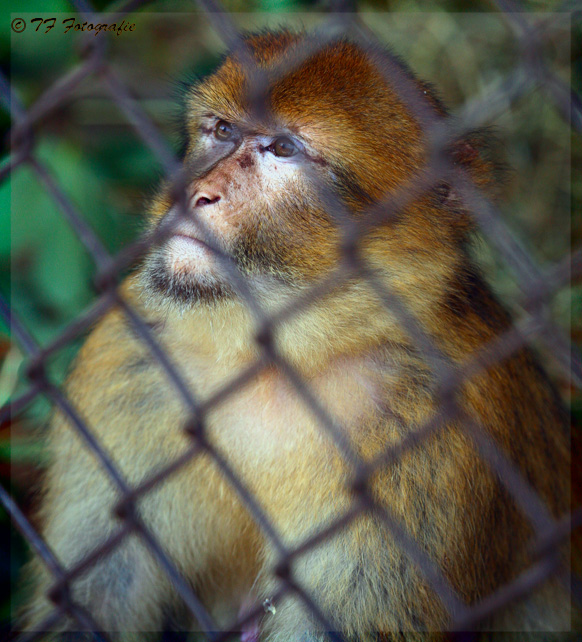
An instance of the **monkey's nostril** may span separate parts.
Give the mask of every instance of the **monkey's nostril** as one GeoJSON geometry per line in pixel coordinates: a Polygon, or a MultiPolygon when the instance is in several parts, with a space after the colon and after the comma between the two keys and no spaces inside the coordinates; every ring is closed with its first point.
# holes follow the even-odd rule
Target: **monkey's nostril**
{"type": "Polygon", "coordinates": [[[198,198],[196,202],[195,207],[200,207],[211,204],[216,203],[220,200],[220,196],[215,196],[217,197],[209,198],[204,196],[199,198],[198,198]]]}

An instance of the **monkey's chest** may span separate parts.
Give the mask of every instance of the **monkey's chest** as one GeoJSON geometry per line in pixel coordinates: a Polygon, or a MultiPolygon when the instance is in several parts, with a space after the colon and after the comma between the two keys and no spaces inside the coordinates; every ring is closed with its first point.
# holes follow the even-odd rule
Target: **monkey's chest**
{"type": "Polygon", "coordinates": [[[246,461],[255,469],[263,463],[280,466],[294,453],[300,453],[305,466],[310,458],[319,456],[326,451],[337,451],[330,425],[350,439],[361,424],[372,420],[378,408],[377,387],[371,379],[346,368],[304,382],[304,386],[298,386],[278,372],[269,371],[239,389],[211,411],[208,417],[209,437],[231,453],[238,453],[240,460],[246,461]]]}

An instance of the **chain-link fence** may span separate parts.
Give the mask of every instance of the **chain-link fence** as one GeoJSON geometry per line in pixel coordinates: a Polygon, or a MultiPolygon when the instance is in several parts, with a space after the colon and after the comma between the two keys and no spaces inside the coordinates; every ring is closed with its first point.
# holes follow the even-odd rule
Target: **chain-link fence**
{"type": "MultiPolygon", "coordinates": [[[[226,256],[221,259],[236,292],[245,301],[261,328],[256,338],[262,357],[203,401],[199,401],[146,322],[119,292],[120,275],[152,248],[167,239],[175,222],[147,233],[115,255],[110,254],[44,162],[37,157],[35,133],[46,117],[65,103],[84,80],[97,75],[114,102],[162,166],[178,206],[187,214],[188,181],[200,168],[185,165],[175,156],[161,133],[109,63],[106,39],[91,34],[83,40],[83,61],[45,91],[32,105],[24,105],[3,76],[1,95],[12,116],[11,152],[0,169],[0,181],[7,181],[11,173],[25,165],[33,171],[95,262],[98,299],[51,342],[40,346],[26,329],[26,320],[12,313],[7,301],[0,299],[0,311],[27,359],[28,389],[0,410],[0,420],[19,415],[39,396],[46,396],[69,421],[111,479],[121,497],[115,511],[123,526],[72,568],[64,568],[6,489],[0,487],[0,499],[20,532],[55,580],[49,595],[55,608],[35,632],[23,633],[21,640],[38,639],[68,615],[97,639],[108,639],[88,607],[75,602],[68,587],[132,535],[138,536],[160,565],[208,640],[226,640],[232,633],[219,633],[205,606],[135,509],[138,501],[203,453],[212,459],[277,553],[280,591],[246,611],[227,630],[238,631],[272,608],[289,592],[301,601],[325,631],[333,632],[334,625],[317,600],[293,575],[293,562],[371,510],[407,558],[411,559],[430,588],[438,594],[449,615],[450,631],[471,630],[508,604],[528,595],[553,575],[571,576],[554,551],[582,521],[582,508],[556,519],[525,477],[475,419],[455,399],[463,383],[535,340],[550,350],[555,363],[576,387],[582,383],[582,360],[571,348],[569,339],[547,312],[547,302],[582,271],[581,248],[549,268],[541,268],[516,238],[495,206],[450,159],[450,141],[461,139],[536,88],[578,135],[582,134],[582,102],[547,60],[545,42],[578,15],[576,3],[567,3],[554,13],[536,17],[523,14],[516,3],[499,0],[496,5],[511,29],[519,52],[519,64],[495,87],[450,118],[439,117],[418,87],[387,54],[380,72],[423,129],[431,145],[425,166],[381,203],[374,203],[355,223],[340,198],[321,187],[320,196],[341,230],[344,258],[330,274],[273,315],[266,312],[241,273],[226,256]],[[274,336],[279,327],[355,276],[366,281],[375,294],[406,331],[439,383],[439,410],[429,421],[370,461],[359,457],[342,426],[328,411],[295,366],[279,352],[274,336]],[[382,282],[357,250],[360,240],[407,208],[419,195],[444,181],[462,198],[482,233],[516,277],[528,315],[459,366],[444,355],[403,300],[382,282]],[[467,607],[440,569],[389,510],[375,502],[368,485],[373,476],[428,440],[452,420],[459,423],[533,528],[537,556],[529,570],[473,605],[467,607]],[[205,417],[268,367],[281,372],[349,465],[354,499],[351,509],[323,530],[290,549],[262,505],[205,433],[205,417]],[[47,373],[46,364],[56,354],[78,338],[114,307],[120,309],[179,395],[190,417],[185,428],[192,446],[163,470],[153,471],[139,486],[131,486],[75,407],[47,373]]],[[[374,34],[340,1],[276,72],[282,77],[291,72],[343,33],[364,51],[378,53],[374,34]]],[[[201,0],[200,6],[224,40],[225,48],[236,51],[250,80],[248,102],[258,115],[264,113],[270,79],[256,64],[234,21],[213,2],[201,0]]],[[[122,24],[145,2],[131,2],[115,8],[115,14],[94,14],[86,1],[76,1],[79,21],[122,24]]],[[[331,639],[343,639],[339,633],[328,633],[331,639]]]]}

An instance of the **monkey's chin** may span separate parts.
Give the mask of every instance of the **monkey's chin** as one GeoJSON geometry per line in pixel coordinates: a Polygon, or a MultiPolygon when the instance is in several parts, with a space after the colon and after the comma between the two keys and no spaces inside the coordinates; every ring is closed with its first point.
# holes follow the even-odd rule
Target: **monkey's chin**
{"type": "Polygon", "coordinates": [[[174,301],[181,305],[210,304],[234,298],[236,294],[225,278],[221,276],[215,258],[211,255],[211,251],[202,244],[179,237],[173,237],[170,241],[153,251],[146,259],[142,273],[142,283],[149,294],[162,297],[168,301],[174,301]]]}

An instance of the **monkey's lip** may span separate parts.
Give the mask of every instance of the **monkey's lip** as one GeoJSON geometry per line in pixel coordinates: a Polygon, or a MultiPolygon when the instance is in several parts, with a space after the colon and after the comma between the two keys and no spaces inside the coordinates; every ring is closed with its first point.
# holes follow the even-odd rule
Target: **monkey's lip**
{"type": "Polygon", "coordinates": [[[204,242],[198,238],[189,234],[181,232],[176,232],[171,238],[183,239],[189,242],[191,242],[199,246],[201,246],[210,250],[211,248],[204,242]]]}
{"type": "Polygon", "coordinates": [[[212,250],[208,243],[204,242],[200,237],[201,236],[200,231],[197,226],[193,225],[192,222],[181,221],[174,229],[170,239],[182,240],[182,242],[186,242],[210,250],[212,250]]]}

